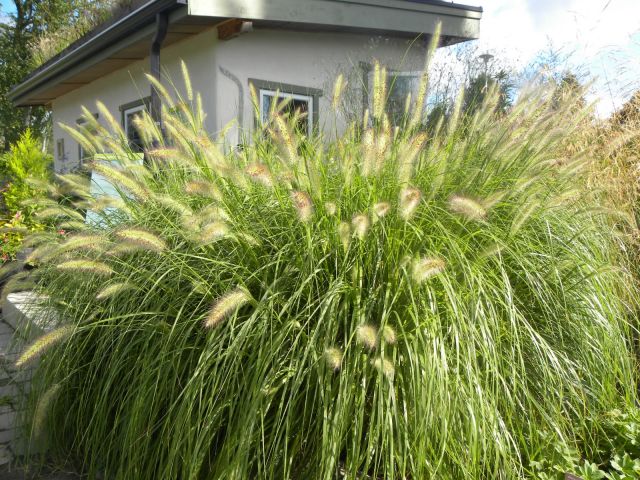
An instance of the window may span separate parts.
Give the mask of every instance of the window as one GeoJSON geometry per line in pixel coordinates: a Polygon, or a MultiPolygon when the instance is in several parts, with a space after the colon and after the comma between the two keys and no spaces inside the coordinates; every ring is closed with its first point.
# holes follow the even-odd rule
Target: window
{"type": "MultiPolygon", "coordinates": [[[[86,153],[83,147],[79,142],[78,144],[78,156],[79,166],[82,167],[87,157],[86,153]]],[[[86,123],[87,123],[85,118],[80,118],[76,121],[76,125],[79,127],[85,127],[86,129],[86,123]]],[[[96,119],[98,118],[98,114],[97,113],[93,115],[96,119]]]]}
{"type": "Polygon", "coordinates": [[[388,94],[386,110],[393,125],[400,125],[405,117],[406,104],[409,93],[414,101],[417,93],[420,79],[420,75],[412,72],[392,72],[388,74],[387,82],[388,86],[388,94]]]}
{"type": "MultiPolygon", "coordinates": [[[[387,72],[387,96],[385,109],[389,116],[389,119],[394,126],[400,125],[404,119],[407,99],[408,95],[410,94],[414,102],[417,94],[422,73],[420,72],[394,71],[392,70],[387,72]]],[[[364,109],[372,109],[371,101],[374,84],[373,66],[362,62],[360,65],[363,70],[366,88],[364,94],[364,109]]]]}
{"type": "Polygon", "coordinates": [[[122,114],[122,126],[125,134],[129,142],[130,148],[135,152],[143,152],[143,143],[139,133],[134,123],[135,118],[148,110],[151,98],[147,97],[146,98],[129,103],[121,106],[120,110],[122,114]]]}
{"type": "Polygon", "coordinates": [[[260,112],[260,120],[265,123],[269,121],[269,113],[276,105],[285,100],[289,100],[283,110],[284,113],[291,116],[298,114],[300,117],[297,123],[297,127],[301,133],[310,136],[318,125],[319,115],[318,109],[319,97],[322,96],[322,91],[318,89],[297,86],[274,82],[268,82],[252,79],[248,81],[254,85],[259,96],[260,112]]]}
{"type": "Polygon", "coordinates": [[[57,158],[58,162],[63,163],[66,161],[65,148],[64,139],[58,139],[56,143],[56,148],[57,158]]]}

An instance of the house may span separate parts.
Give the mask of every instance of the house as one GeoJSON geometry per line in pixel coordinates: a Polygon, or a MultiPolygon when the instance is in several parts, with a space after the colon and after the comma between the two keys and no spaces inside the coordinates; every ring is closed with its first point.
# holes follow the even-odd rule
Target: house
{"type": "Polygon", "coordinates": [[[254,126],[254,116],[248,86],[253,84],[260,98],[261,115],[265,114],[276,97],[290,97],[292,105],[307,113],[302,128],[309,129],[331,127],[334,131],[344,127],[346,119],[331,114],[331,93],[334,79],[342,72],[350,83],[344,100],[350,103],[344,111],[361,112],[368,106],[372,64],[376,60],[387,66],[394,80],[388,96],[391,109],[402,109],[407,95],[414,87],[423,64],[427,44],[439,21],[442,25],[441,46],[478,38],[482,9],[438,0],[148,0],[144,3],[134,1],[131,10],[92,32],[34,71],[9,94],[16,106],[46,105],[51,108],[54,123],[55,167],[57,171],[68,171],[80,166],[83,156],[82,148],[58,126],[59,122],[72,125],[79,121],[82,105],[94,110],[96,100],[102,101],[121,122],[132,144],[137,146],[137,136],[131,121],[142,109],[149,109],[154,119],[160,120],[158,96],[144,75],[148,71],[164,82],[180,80],[181,59],[188,65],[194,90],[201,92],[208,131],[215,133],[236,118],[235,126],[226,131],[226,141],[236,145],[254,126]]]}

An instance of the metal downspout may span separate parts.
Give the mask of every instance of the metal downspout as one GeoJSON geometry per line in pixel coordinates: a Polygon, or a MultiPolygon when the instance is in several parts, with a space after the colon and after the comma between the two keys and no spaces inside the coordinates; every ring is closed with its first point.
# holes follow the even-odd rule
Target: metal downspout
{"type": "MultiPolygon", "coordinates": [[[[159,83],[161,80],[161,65],[160,58],[161,48],[167,34],[169,22],[169,15],[167,11],[156,13],[156,32],[151,45],[150,60],[150,68],[151,74],[159,83]]],[[[161,131],[163,131],[162,122],[160,95],[155,86],[151,85],[150,115],[161,131]]]]}

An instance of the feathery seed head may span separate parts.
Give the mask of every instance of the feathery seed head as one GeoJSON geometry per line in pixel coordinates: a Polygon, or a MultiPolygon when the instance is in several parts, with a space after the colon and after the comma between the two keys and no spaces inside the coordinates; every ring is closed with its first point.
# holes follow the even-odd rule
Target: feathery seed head
{"type": "Polygon", "coordinates": [[[449,200],[448,205],[451,212],[462,216],[470,220],[483,220],[487,214],[486,210],[479,202],[468,197],[458,195],[454,195],[449,200]]]}
{"type": "Polygon", "coordinates": [[[343,358],[343,353],[339,348],[335,347],[325,349],[324,356],[326,361],[330,368],[331,368],[335,371],[340,371],[343,358]]]}
{"type": "Polygon", "coordinates": [[[367,233],[370,226],[370,222],[368,216],[363,214],[359,214],[354,216],[352,220],[352,224],[354,232],[354,234],[358,239],[363,240],[367,233]]]}
{"type": "Polygon", "coordinates": [[[119,257],[119,256],[142,251],[146,251],[146,249],[138,243],[136,243],[125,241],[121,241],[108,250],[107,255],[114,257],[119,257]]]}
{"type": "Polygon", "coordinates": [[[249,245],[253,247],[257,247],[261,245],[261,243],[259,239],[258,239],[254,236],[245,232],[240,232],[235,234],[235,237],[244,241],[249,245]]]}
{"type": "Polygon", "coordinates": [[[230,221],[230,216],[225,209],[217,205],[213,204],[204,208],[196,214],[199,218],[203,221],[212,220],[219,220],[230,221]]]}
{"type": "Polygon", "coordinates": [[[137,198],[142,201],[146,201],[149,197],[149,193],[145,186],[128,176],[123,172],[118,169],[108,165],[100,163],[94,163],[92,168],[97,173],[103,176],[111,183],[128,191],[137,198]]]}
{"type": "Polygon", "coordinates": [[[125,209],[125,203],[121,199],[109,196],[102,196],[92,201],[91,210],[99,211],[103,211],[107,209],[125,209]]]}
{"type": "Polygon", "coordinates": [[[372,365],[389,380],[393,380],[395,375],[395,369],[393,363],[389,360],[385,358],[377,358],[372,361],[372,365]]]}
{"type": "Polygon", "coordinates": [[[326,213],[330,216],[334,216],[336,214],[337,208],[336,204],[332,202],[326,202],[325,205],[325,209],[326,213]]]}
{"type": "Polygon", "coordinates": [[[199,236],[199,240],[204,243],[209,243],[227,237],[229,234],[229,229],[228,225],[220,221],[214,221],[209,223],[202,227],[202,230],[199,236]]]}
{"type": "Polygon", "coordinates": [[[427,133],[420,133],[416,135],[402,146],[398,154],[399,160],[399,170],[398,172],[400,181],[404,183],[408,182],[412,177],[415,170],[415,166],[416,160],[420,153],[427,139],[427,133]]]}
{"type": "Polygon", "coordinates": [[[57,227],[66,231],[81,231],[87,229],[87,225],[83,222],[78,221],[74,220],[70,220],[68,221],[64,221],[58,224],[57,227]]]}
{"type": "Polygon", "coordinates": [[[415,282],[421,283],[434,276],[443,272],[446,266],[444,259],[432,257],[428,257],[426,258],[420,258],[414,261],[412,274],[415,282]]]}
{"type": "Polygon", "coordinates": [[[39,438],[44,432],[44,426],[52,403],[57,396],[61,388],[61,384],[55,384],[49,387],[38,401],[36,407],[33,418],[32,429],[32,434],[35,438],[39,438]]]}
{"type": "Polygon", "coordinates": [[[412,187],[408,187],[403,189],[400,193],[400,197],[399,201],[400,205],[400,213],[403,219],[408,220],[413,216],[419,205],[422,197],[420,190],[412,187]]]}
{"type": "Polygon", "coordinates": [[[298,213],[298,217],[302,222],[306,222],[310,220],[313,213],[313,207],[311,199],[307,193],[299,191],[294,191],[291,195],[294,205],[298,213]]]}
{"type": "Polygon", "coordinates": [[[357,329],[357,341],[370,350],[374,350],[378,344],[378,331],[376,327],[369,324],[360,325],[357,329]]]}
{"type": "Polygon", "coordinates": [[[391,145],[391,136],[389,128],[382,130],[379,134],[376,140],[375,163],[375,169],[378,174],[383,169],[387,154],[391,145]]]}
{"type": "Polygon", "coordinates": [[[142,249],[154,252],[161,252],[166,250],[167,246],[166,242],[153,233],[147,230],[135,228],[120,229],[116,234],[117,237],[131,244],[138,244],[142,249]]]}
{"type": "Polygon", "coordinates": [[[251,300],[250,294],[245,290],[239,287],[238,287],[224,295],[217,300],[212,307],[205,321],[205,327],[210,328],[218,326],[221,322],[234,313],[240,308],[251,300]]]}
{"type": "Polygon", "coordinates": [[[373,106],[373,114],[374,118],[379,119],[383,116],[387,93],[387,72],[386,67],[381,67],[380,63],[376,61],[374,65],[373,106]]]}
{"type": "Polygon", "coordinates": [[[193,214],[191,208],[182,202],[172,196],[168,195],[164,195],[156,194],[154,196],[154,200],[163,207],[168,209],[182,216],[188,216],[193,214]]]}
{"type": "Polygon", "coordinates": [[[263,185],[267,187],[273,187],[273,179],[271,173],[265,164],[254,163],[246,167],[246,172],[252,180],[263,185]]]}
{"type": "Polygon", "coordinates": [[[362,150],[363,154],[362,169],[362,175],[368,176],[373,173],[376,163],[376,143],[374,137],[374,131],[371,127],[364,132],[362,139],[362,150]]]}
{"type": "Polygon", "coordinates": [[[149,149],[146,153],[150,156],[156,159],[161,159],[163,160],[177,158],[181,156],[181,151],[175,148],[160,147],[162,148],[149,149]]]}
{"type": "Polygon", "coordinates": [[[346,252],[349,246],[351,234],[351,226],[346,222],[341,222],[338,226],[338,234],[346,252]]]}
{"type": "Polygon", "coordinates": [[[374,219],[378,219],[383,217],[387,215],[390,211],[391,207],[390,203],[386,202],[378,202],[380,203],[376,203],[373,207],[374,219]]]}
{"type": "Polygon", "coordinates": [[[98,300],[103,300],[117,296],[121,293],[136,288],[133,284],[126,282],[119,283],[113,284],[104,288],[97,293],[96,298],[98,300]]]}
{"type": "Polygon", "coordinates": [[[62,271],[107,276],[111,275],[114,271],[106,264],[101,262],[89,260],[69,260],[57,265],[57,269],[62,271]]]}
{"type": "Polygon", "coordinates": [[[78,221],[84,221],[84,217],[78,212],[74,210],[60,206],[51,206],[38,211],[35,214],[36,217],[44,219],[51,218],[60,217],[64,217],[74,219],[78,221]]]}
{"type": "Polygon", "coordinates": [[[30,344],[17,360],[15,364],[16,368],[20,368],[36,359],[53,346],[64,341],[70,337],[73,332],[74,328],[72,325],[65,325],[49,332],[43,335],[30,344]]]}
{"type": "Polygon", "coordinates": [[[500,254],[500,252],[504,249],[504,245],[503,245],[499,243],[493,243],[485,248],[478,254],[478,258],[482,259],[494,256],[500,254]]]}
{"type": "Polygon", "coordinates": [[[193,180],[186,183],[185,188],[186,193],[193,195],[197,195],[206,197],[210,198],[214,200],[220,201],[224,198],[221,193],[218,189],[213,183],[204,181],[197,180],[193,180]]]}
{"type": "Polygon", "coordinates": [[[59,246],[59,252],[67,252],[75,250],[101,250],[103,246],[109,242],[107,238],[101,235],[89,234],[79,234],[81,235],[76,235],[69,238],[59,246]]]}
{"type": "Polygon", "coordinates": [[[396,342],[396,335],[395,331],[391,326],[387,325],[385,325],[382,330],[382,339],[383,337],[385,343],[390,345],[394,345],[396,342]]]}
{"type": "Polygon", "coordinates": [[[346,85],[343,74],[339,74],[334,84],[333,94],[332,99],[332,107],[335,112],[338,109],[343,92],[346,85]]]}

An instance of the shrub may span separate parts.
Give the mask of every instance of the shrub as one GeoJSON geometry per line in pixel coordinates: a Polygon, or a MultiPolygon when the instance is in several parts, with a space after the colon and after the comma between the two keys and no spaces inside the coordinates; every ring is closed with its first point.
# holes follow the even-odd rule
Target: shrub
{"type": "MultiPolygon", "coordinates": [[[[87,128],[71,132],[89,152],[110,152],[114,162],[97,161],[92,169],[115,185],[118,195],[94,199],[76,176],[63,177],[65,189],[84,199],[78,206],[92,211],[101,221],[81,224],[71,209],[50,207],[51,212],[76,232],[55,244],[42,243],[29,260],[39,264],[40,290],[63,325],[25,352],[21,365],[41,357],[31,398],[36,414],[33,439],[44,424],[53,451],[115,479],[331,479],[340,474],[349,479],[514,478],[537,474],[531,464],[550,443],[540,432],[553,432],[555,443],[591,459],[594,453],[590,440],[602,427],[591,419],[636,402],[634,366],[630,352],[629,300],[635,293],[621,261],[609,211],[598,208],[596,194],[582,190],[584,157],[556,158],[559,146],[580,120],[573,97],[555,105],[552,92],[542,88],[523,93],[507,115],[494,117],[498,93],[495,88],[472,117],[462,119],[454,113],[428,138],[420,129],[422,109],[409,111],[403,128],[393,130],[379,103],[384,86],[377,81],[370,124],[355,124],[335,143],[303,137],[277,112],[242,151],[224,152],[204,131],[198,98],[164,98],[166,140],[147,116],[138,125],[148,147],[146,166],[137,165],[115,120],[110,133],[87,114],[87,128]]],[[[101,118],[111,118],[100,103],[101,118]]]]}
{"type": "Polygon", "coordinates": [[[37,186],[37,182],[42,182],[50,180],[50,171],[52,160],[51,156],[43,152],[41,143],[28,129],[10,150],[0,157],[0,171],[8,182],[2,191],[5,210],[8,219],[3,221],[3,232],[1,236],[0,254],[3,261],[14,259],[22,247],[22,238],[27,231],[41,230],[43,226],[34,214],[40,205],[38,198],[44,196],[46,189],[37,186]]]}
{"type": "Polygon", "coordinates": [[[51,156],[43,152],[41,143],[28,129],[21,137],[19,141],[11,147],[10,151],[4,154],[1,159],[3,172],[10,182],[3,194],[4,202],[9,213],[14,216],[18,211],[22,211],[26,221],[31,220],[36,207],[32,205],[25,209],[24,201],[33,199],[36,195],[44,193],[33,186],[33,181],[47,181],[50,177],[52,160],[51,156]]]}

